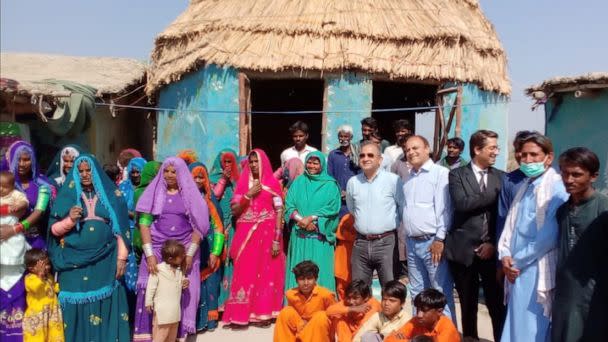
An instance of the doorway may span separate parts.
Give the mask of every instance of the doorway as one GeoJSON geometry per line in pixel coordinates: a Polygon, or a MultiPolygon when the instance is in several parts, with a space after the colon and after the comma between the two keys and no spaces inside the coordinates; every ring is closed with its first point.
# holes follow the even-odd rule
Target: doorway
{"type": "MultiPolygon", "coordinates": [[[[420,84],[391,81],[373,81],[372,104],[372,110],[380,109],[403,108],[434,106],[437,89],[437,85],[420,84]]],[[[415,133],[417,128],[415,120],[417,111],[407,111],[373,112],[372,117],[378,121],[379,127],[379,132],[384,139],[388,140],[391,144],[395,144],[395,136],[392,126],[393,122],[399,119],[405,119],[409,121],[415,133]]],[[[428,110],[421,110],[417,112],[427,112],[428,110]]]]}
{"type": "Polygon", "coordinates": [[[324,80],[294,79],[250,79],[251,99],[251,135],[252,147],[263,149],[270,159],[273,170],[280,166],[280,155],[283,150],[293,145],[289,131],[289,127],[298,120],[307,123],[309,127],[309,137],[308,144],[320,149],[322,140],[321,134],[322,126],[322,117],[324,86],[324,80]],[[292,114],[284,113],[260,114],[259,111],[317,111],[317,113],[309,114],[292,114]]]}

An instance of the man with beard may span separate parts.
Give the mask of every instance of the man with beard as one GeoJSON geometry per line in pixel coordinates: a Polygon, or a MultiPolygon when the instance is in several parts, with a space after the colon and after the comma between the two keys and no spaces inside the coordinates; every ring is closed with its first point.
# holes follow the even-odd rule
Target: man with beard
{"type": "Polygon", "coordinates": [[[411,125],[408,120],[404,119],[400,119],[393,122],[393,128],[396,140],[394,145],[389,146],[385,149],[384,153],[388,155],[393,162],[398,160],[403,157],[403,151],[402,147],[406,139],[413,134],[413,130],[411,125]]]}

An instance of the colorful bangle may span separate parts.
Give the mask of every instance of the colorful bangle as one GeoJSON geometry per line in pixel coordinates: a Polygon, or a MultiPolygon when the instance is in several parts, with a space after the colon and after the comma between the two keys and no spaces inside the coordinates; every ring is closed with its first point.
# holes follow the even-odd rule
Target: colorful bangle
{"type": "Polygon", "coordinates": [[[274,237],[273,240],[276,241],[280,241],[280,239],[282,235],[282,230],[280,229],[275,229],[274,233],[274,237]]]}
{"type": "Polygon", "coordinates": [[[186,255],[192,257],[195,255],[198,249],[199,245],[195,243],[191,243],[188,248],[186,255]]]}
{"type": "Polygon", "coordinates": [[[10,214],[10,206],[8,205],[1,205],[0,208],[0,215],[5,216],[10,214]]]}
{"type": "Polygon", "coordinates": [[[220,256],[222,252],[225,239],[225,237],[223,233],[216,233],[218,232],[214,233],[213,242],[211,253],[217,256],[220,256]]]}
{"type": "Polygon", "coordinates": [[[142,247],[143,252],[146,257],[149,257],[154,255],[153,252],[152,244],[150,243],[145,243],[147,244],[143,244],[142,247]]]}
{"type": "Polygon", "coordinates": [[[142,213],[140,214],[139,223],[141,225],[149,226],[151,225],[153,221],[153,216],[150,214],[146,213],[142,213]]]}
{"type": "Polygon", "coordinates": [[[13,225],[13,231],[18,234],[19,233],[20,233],[24,230],[24,226],[20,223],[16,223],[18,224],[13,225]]]}
{"type": "Polygon", "coordinates": [[[39,190],[37,199],[36,204],[34,209],[40,211],[46,211],[51,195],[51,193],[50,189],[46,186],[42,186],[39,190]]]}
{"type": "Polygon", "coordinates": [[[29,229],[31,225],[29,221],[26,220],[28,219],[25,219],[23,220],[19,223],[23,226],[24,230],[28,230],[29,229]]]}

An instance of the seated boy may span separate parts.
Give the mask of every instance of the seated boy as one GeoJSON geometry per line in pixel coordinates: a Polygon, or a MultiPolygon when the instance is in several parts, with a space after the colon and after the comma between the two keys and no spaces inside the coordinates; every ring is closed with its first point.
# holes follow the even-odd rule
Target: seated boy
{"type": "Polygon", "coordinates": [[[345,298],[327,309],[327,314],[331,320],[333,329],[336,333],[339,342],[351,342],[353,337],[364,322],[368,320],[372,315],[381,310],[380,304],[376,299],[372,297],[370,287],[363,281],[357,280],[347,286],[345,292],[345,298]]]}
{"type": "Polygon", "coordinates": [[[318,266],[309,260],[304,260],[292,269],[299,287],[287,290],[286,295],[288,306],[282,309],[277,317],[274,334],[274,342],[293,342],[297,341],[306,342],[325,342],[334,341],[334,332],[331,327],[331,323],[325,311],[329,306],[333,305],[336,301],[333,293],[326,289],[317,285],[318,274],[319,270],[318,266]]]}
{"type": "Polygon", "coordinates": [[[403,308],[403,304],[405,303],[407,290],[404,284],[397,280],[393,280],[386,283],[382,291],[381,311],[374,314],[363,324],[353,339],[353,342],[383,342],[384,336],[388,336],[406,323],[408,319],[406,312],[403,308]]]}
{"type": "Polygon", "coordinates": [[[446,297],[439,291],[431,288],[425,290],[416,296],[414,300],[414,305],[417,311],[416,317],[414,317],[397,331],[384,340],[387,342],[410,341],[415,337],[421,335],[429,336],[436,342],[457,342],[461,341],[460,335],[449,317],[443,316],[443,311],[446,304],[446,297]]]}

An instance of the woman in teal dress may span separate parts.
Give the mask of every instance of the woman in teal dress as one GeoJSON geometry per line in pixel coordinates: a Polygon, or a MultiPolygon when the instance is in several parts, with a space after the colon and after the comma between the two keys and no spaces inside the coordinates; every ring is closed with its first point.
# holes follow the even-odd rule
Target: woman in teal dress
{"type": "Polygon", "coordinates": [[[127,206],[120,192],[107,176],[95,158],[90,155],[80,155],[76,160],[51,209],[49,237],[47,241],[51,260],[58,277],[60,289],[59,298],[62,307],[66,341],[130,341],[128,306],[125,288],[118,279],[124,274],[129,243],[128,232],[129,226],[127,206]]]}
{"type": "Polygon", "coordinates": [[[290,243],[288,248],[285,289],[297,287],[296,279],[291,269],[303,260],[310,260],[317,264],[320,270],[318,284],[335,293],[334,261],[335,235],[338,223],[338,216],[341,205],[341,192],[337,181],[327,173],[326,160],[324,155],[320,151],[309,153],[306,159],[304,174],[296,178],[287,192],[285,204],[286,208],[285,219],[292,227],[291,232],[290,243]]]}
{"type": "Polygon", "coordinates": [[[223,266],[223,274],[220,288],[219,305],[219,310],[223,312],[224,304],[230,293],[230,286],[232,281],[233,267],[233,261],[228,255],[227,251],[229,251],[235,232],[234,224],[234,220],[231,209],[230,204],[234,194],[234,189],[239,178],[239,171],[236,152],[231,149],[227,148],[220,151],[212,166],[209,178],[213,187],[213,193],[219,202],[220,210],[223,214],[223,223],[225,236],[224,253],[226,256],[223,266]]]}

